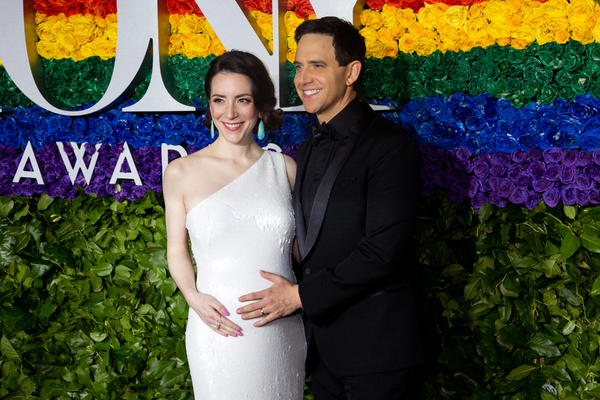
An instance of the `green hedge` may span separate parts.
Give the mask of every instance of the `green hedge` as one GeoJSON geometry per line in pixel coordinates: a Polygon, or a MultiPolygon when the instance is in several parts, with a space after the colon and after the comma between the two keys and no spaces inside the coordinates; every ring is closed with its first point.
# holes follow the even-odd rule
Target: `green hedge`
{"type": "MultiPolygon", "coordinates": [[[[191,384],[183,341],[187,312],[185,301],[168,275],[163,201],[159,194],[150,193],[133,203],[81,194],[71,202],[46,196],[0,198],[0,369],[0,399],[192,399],[191,384]]],[[[551,209],[542,203],[532,210],[512,205],[502,209],[486,204],[477,212],[466,203],[454,206],[442,192],[423,200],[418,231],[419,252],[425,273],[424,285],[442,341],[439,370],[423,387],[423,398],[464,399],[549,399],[600,398],[600,362],[596,361],[599,346],[600,274],[600,207],[567,206],[551,209]]]]}

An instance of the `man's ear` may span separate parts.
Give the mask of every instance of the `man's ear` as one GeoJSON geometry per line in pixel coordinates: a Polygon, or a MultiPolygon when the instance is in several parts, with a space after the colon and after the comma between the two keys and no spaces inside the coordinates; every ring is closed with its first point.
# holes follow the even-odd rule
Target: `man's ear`
{"type": "Polygon", "coordinates": [[[358,79],[359,78],[362,66],[361,62],[357,60],[350,62],[346,67],[346,85],[348,86],[352,86],[358,79]]]}

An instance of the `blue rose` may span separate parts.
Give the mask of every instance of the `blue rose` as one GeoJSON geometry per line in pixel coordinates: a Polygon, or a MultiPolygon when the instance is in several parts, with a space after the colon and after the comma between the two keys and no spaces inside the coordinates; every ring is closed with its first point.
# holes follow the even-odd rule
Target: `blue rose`
{"type": "Polygon", "coordinates": [[[446,101],[444,97],[442,96],[436,96],[432,97],[426,98],[427,108],[429,111],[430,116],[434,117],[442,112],[446,107],[446,101]]]}

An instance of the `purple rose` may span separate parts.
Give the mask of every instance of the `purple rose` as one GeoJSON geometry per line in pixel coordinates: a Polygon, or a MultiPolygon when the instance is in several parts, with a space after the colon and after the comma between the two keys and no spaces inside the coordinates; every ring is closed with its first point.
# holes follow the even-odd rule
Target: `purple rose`
{"type": "Polygon", "coordinates": [[[517,187],[521,188],[526,189],[528,188],[531,182],[531,178],[532,177],[523,175],[524,176],[519,176],[516,181],[516,183],[517,187]]]}
{"type": "Polygon", "coordinates": [[[525,200],[526,200],[528,195],[526,190],[522,188],[516,188],[514,192],[510,195],[509,200],[511,203],[518,204],[523,204],[525,200]]]}
{"type": "Polygon", "coordinates": [[[501,198],[495,193],[491,192],[493,193],[490,193],[489,198],[490,203],[498,207],[502,208],[506,207],[507,203],[507,201],[501,198]]]}
{"type": "Polygon", "coordinates": [[[575,177],[574,182],[574,184],[578,189],[583,190],[587,190],[591,189],[595,187],[595,182],[587,177],[585,174],[579,174],[575,177]]]}
{"type": "Polygon", "coordinates": [[[479,191],[479,182],[476,180],[470,180],[466,189],[466,194],[469,198],[473,198],[476,196],[479,191]]]}
{"type": "Polygon", "coordinates": [[[561,161],[562,159],[562,150],[559,148],[551,148],[543,151],[543,158],[544,160],[547,164],[552,163],[557,163],[561,161]]]}
{"type": "Polygon", "coordinates": [[[458,170],[454,168],[453,168],[448,171],[448,177],[449,181],[453,183],[453,184],[463,182],[466,176],[463,172],[458,170]]]}
{"type": "Polygon", "coordinates": [[[585,175],[589,178],[594,180],[598,182],[600,182],[600,167],[592,164],[590,165],[586,165],[583,169],[582,171],[584,175],[585,175]]]}
{"type": "Polygon", "coordinates": [[[511,179],[515,181],[521,176],[523,175],[523,171],[522,167],[518,164],[512,164],[508,167],[507,171],[506,176],[511,179]]]}
{"type": "Polygon", "coordinates": [[[543,162],[539,161],[533,161],[529,166],[527,170],[528,173],[534,178],[538,178],[543,176],[544,174],[545,169],[545,165],[543,162]]]}
{"type": "Polygon", "coordinates": [[[473,161],[468,159],[466,160],[457,160],[454,165],[454,167],[458,170],[467,174],[469,174],[473,172],[473,161]]]}
{"type": "Polygon", "coordinates": [[[523,151],[519,149],[520,150],[517,150],[511,154],[511,158],[513,161],[514,162],[519,163],[523,161],[527,158],[528,154],[528,153],[523,151]]]}
{"type": "Polygon", "coordinates": [[[456,151],[456,158],[460,160],[465,160],[471,157],[472,153],[464,147],[460,146],[456,151]]]}
{"type": "Polygon", "coordinates": [[[491,155],[491,163],[494,164],[506,166],[510,164],[510,156],[506,153],[500,152],[496,152],[492,154],[491,155]]]}
{"type": "Polygon", "coordinates": [[[507,169],[508,168],[504,165],[494,164],[491,166],[490,173],[492,176],[503,177],[507,169]]]}
{"type": "Polygon", "coordinates": [[[562,150],[563,157],[562,161],[564,166],[572,166],[576,164],[578,160],[577,152],[574,150],[562,150]]]}
{"type": "Polygon", "coordinates": [[[557,163],[550,163],[546,165],[546,168],[544,173],[544,177],[549,180],[552,181],[556,181],[559,179],[561,168],[559,164],[557,163]]]}
{"type": "Polygon", "coordinates": [[[481,178],[486,178],[489,174],[490,167],[487,163],[481,160],[479,160],[474,163],[473,168],[473,172],[476,177],[481,178]]]}
{"type": "Polygon", "coordinates": [[[589,191],[589,195],[588,198],[589,202],[596,205],[600,203],[600,191],[596,189],[593,189],[589,191]]]}
{"type": "Polygon", "coordinates": [[[577,203],[581,205],[585,205],[588,203],[589,199],[589,191],[587,190],[576,189],[576,193],[577,203]]]}
{"type": "Polygon", "coordinates": [[[455,204],[460,204],[464,201],[465,197],[460,189],[456,187],[453,185],[451,189],[449,190],[448,195],[450,201],[455,204]]]}
{"type": "Polygon", "coordinates": [[[488,197],[484,194],[482,193],[478,193],[472,200],[472,205],[474,209],[479,210],[483,204],[488,203],[489,201],[488,197]]]}
{"type": "Polygon", "coordinates": [[[515,188],[515,184],[511,181],[505,178],[501,178],[499,184],[497,192],[499,197],[504,198],[508,198],[514,192],[515,188]]]}
{"type": "Polygon", "coordinates": [[[559,176],[560,181],[564,184],[567,184],[572,182],[576,174],[576,168],[573,166],[566,166],[562,165],[560,169],[559,176]]]}
{"type": "Polygon", "coordinates": [[[436,171],[435,177],[434,179],[436,184],[440,187],[446,189],[450,186],[450,182],[448,178],[447,172],[442,170],[438,170],[439,171],[436,171]]]}
{"type": "Polygon", "coordinates": [[[592,153],[595,164],[600,165],[600,149],[595,149],[592,153]]]}
{"type": "Polygon", "coordinates": [[[477,179],[480,189],[480,192],[482,192],[486,193],[492,191],[492,189],[490,185],[489,179],[477,179]]]}
{"type": "Polygon", "coordinates": [[[592,152],[588,151],[582,151],[579,151],[578,156],[577,165],[581,166],[585,166],[591,164],[593,161],[593,156],[592,152]]]}
{"type": "Polygon", "coordinates": [[[532,148],[528,150],[528,155],[531,160],[538,160],[542,158],[542,152],[539,148],[535,147],[532,148]]]}
{"type": "Polygon", "coordinates": [[[537,192],[543,192],[547,190],[548,188],[552,186],[552,182],[543,177],[538,177],[540,178],[535,178],[532,183],[532,185],[533,189],[537,192]]]}
{"type": "Polygon", "coordinates": [[[577,202],[577,197],[576,188],[572,186],[568,185],[567,186],[563,186],[561,189],[561,197],[564,205],[573,205],[577,202]]]}
{"type": "Polygon", "coordinates": [[[539,194],[534,192],[530,192],[526,200],[525,201],[525,206],[530,210],[534,208],[540,201],[540,196],[539,194]]]}
{"type": "Polygon", "coordinates": [[[497,192],[498,188],[500,184],[500,179],[497,177],[494,176],[490,177],[488,181],[490,187],[493,192],[497,192]]]}

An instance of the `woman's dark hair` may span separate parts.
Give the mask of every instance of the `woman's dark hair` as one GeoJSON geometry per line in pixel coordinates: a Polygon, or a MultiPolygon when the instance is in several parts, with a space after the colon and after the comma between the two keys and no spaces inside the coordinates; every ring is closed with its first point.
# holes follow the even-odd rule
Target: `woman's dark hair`
{"type": "Polygon", "coordinates": [[[329,36],[333,38],[333,44],[336,59],[340,66],[346,66],[350,63],[356,60],[360,62],[362,67],[366,52],[366,47],[364,38],[359,32],[351,23],[336,17],[324,17],[316,20],[306,20],[295,30],[295,37],[296,43],[299,43],[301,37],[307,34],[317,34],[329,36]]]}
{"type": "MultiPolygon", "coordinates": [[[[255,106],[261,114],[262,120],[264,125],[265,131],[273,131],[277,130],[282,126],[283,118],[283,111],[280,109],[274,109],[277,103],[274,85],[265,66],[260,59],[250,53],[236,50],[232,50],[221,55],[211,62],[205,80],[205,94],[210,103],[212,79],[219,73],[235,73],[247,76],[251,84],[253,100],[255,106]]],[[[208,128],[212,119],[209,111],[205,121],[208,128]]],[[[253,129],[256,133],[257,126],[253,129]]]]}

